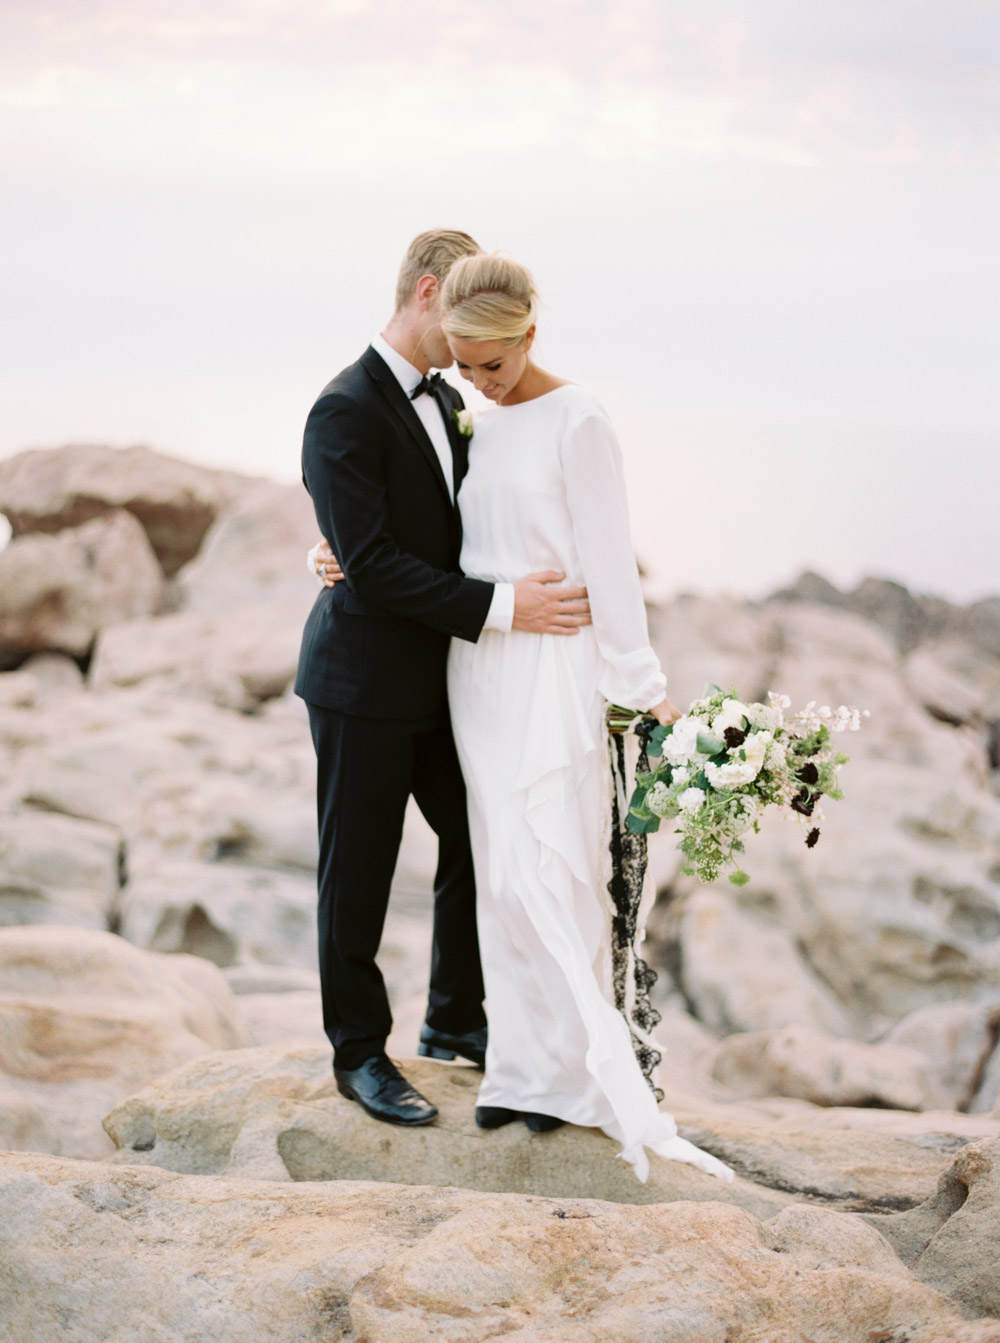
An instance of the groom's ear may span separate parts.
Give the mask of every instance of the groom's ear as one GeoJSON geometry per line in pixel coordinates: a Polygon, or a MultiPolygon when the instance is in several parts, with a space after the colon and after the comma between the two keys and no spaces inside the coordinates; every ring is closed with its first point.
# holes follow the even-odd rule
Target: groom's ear
{"type": "Polygon", "coordinates": [[[425,274],[419,279],[415,288],[415,293],[421,307],[428,308],[433,307],[437,299],[439,287],[438,278],[432,274],[425,274]]]}

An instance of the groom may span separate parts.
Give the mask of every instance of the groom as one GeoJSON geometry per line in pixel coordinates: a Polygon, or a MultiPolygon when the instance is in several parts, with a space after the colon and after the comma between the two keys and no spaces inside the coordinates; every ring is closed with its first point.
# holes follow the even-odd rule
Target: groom
{"type": "Polygon", "coordinates": [[[453,636],[475,642],[484,628],[570,635],[589,622],[585,590],[553,587],[563,574],[533,574],[514,584],[495,584],[463,576],[459,568],[461,525],[455,496],[468,467],[468,442],[458,428],[459,393],[429,370],[453,363],[439,321],[440,287],[454,262],[481,249],[466,233],[435,229],[414,238],[401,265],[393,317],[360,358],[328,383],[308,415],[303,444],[303,476],[322,535],[330,541],[347,581],[322,590],[305,625],[295,690],[306,701],[317,758],[319,953],[325,1031],[333,1046],[337,1088],[376,1118],[408,1126],[429,1123],[438,1111],[406,1081],[384,1051],[392,1020],[384,982],[376,963],[408,797],[412,795],[439,839],[428,1011],[419,1042],[421,1054],[485,1063],[486,1025],[475,919],[475,893],[464,789],[449,722],[445,677],[448,643],[453,636]]]}

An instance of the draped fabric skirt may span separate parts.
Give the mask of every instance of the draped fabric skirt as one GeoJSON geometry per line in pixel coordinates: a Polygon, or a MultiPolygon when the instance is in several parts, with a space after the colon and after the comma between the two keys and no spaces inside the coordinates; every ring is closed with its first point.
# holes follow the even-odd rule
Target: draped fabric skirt
{"type": "Polygon", "coordinates": [[[613,1005],[610,953],[609,855],[610,791],[603,700],[597,690],[600,654],[591,628],[570,637],[484,631],[476,645],[454,639],[449,658],[449,696],[454,735],[466,783],[477,888],[477,916],[489,1020],[489,1043],[479,1104],[547,1114],[581,1126],[599,1127],[623,1146],[620,1154],[644,1181],[648,1172],[647,1148],[729,1179],[728,1167],[678,1136],[672,1116],[660,1110],[635,1058],[628,1024],[613,1005]]]}

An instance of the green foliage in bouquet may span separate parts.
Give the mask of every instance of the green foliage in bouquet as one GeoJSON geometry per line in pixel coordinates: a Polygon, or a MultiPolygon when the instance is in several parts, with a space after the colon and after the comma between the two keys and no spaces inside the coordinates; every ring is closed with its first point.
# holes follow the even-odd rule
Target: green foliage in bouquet
{"type": "MultiPolygon", "coordinates": [[[[788,697],[771,693],[767,703],[744,704],[734,692],[711,685],[677,722],[664,727],[650,717],[612,706],[607,717],[612,732],[636,732],[644,742],[652,769],[637,772],[626,823],[630,833],[647,834],[657,831],[664,819],[677,819],[681,850],[687,861],[683,871],[709,883],[730,867],[729,881],[741,887],[751,879],[738,862],[745,849],[742,837],[751,830],[757,833],[764,808],[778,805],[811,822],[820,820],[818,805],[822,798],[842,799],[837,770],[850,759],[834,747],[830,733],[858,729],[866,714],[843,705],[835,711],[810,703],[804,710],[787,718],[788,697]]],[[[804,842],[812,848],[819,839],[818,824],[813,823],[804,842]]]]}

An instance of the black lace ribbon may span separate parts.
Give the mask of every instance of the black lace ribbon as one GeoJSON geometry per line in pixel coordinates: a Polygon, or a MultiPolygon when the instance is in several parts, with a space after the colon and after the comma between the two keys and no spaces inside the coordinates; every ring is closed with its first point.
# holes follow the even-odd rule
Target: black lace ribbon
{"type": "MultiPolygon", "coordinates": [[[[611,924],[612,973],[615,1006],[628,1023],[634,1052],[641,1070],[657,1100],[663,1100],[663,1092],[654,1083],[653,1072],[662,1060],[662,1054],[649,1039],[650,1033],[662,1020],[661,1015],[651,1004],[650,991],[659,976],[638,953],[636,943],[640,931],[639,918],[648,861],[646,836],[629,833],[626,824],[627,810],[634,783],[628,776],[624,734],[612,733],[610,739],[612,811],[610,846],[612,872],[608,887],[614,911],[611,924]],[[629,1007],[630,980],[633,989],[631,1011],[629,1007]]],[[[638,770],[648,771],[649,763],[641,728],[638,770]]]]}

